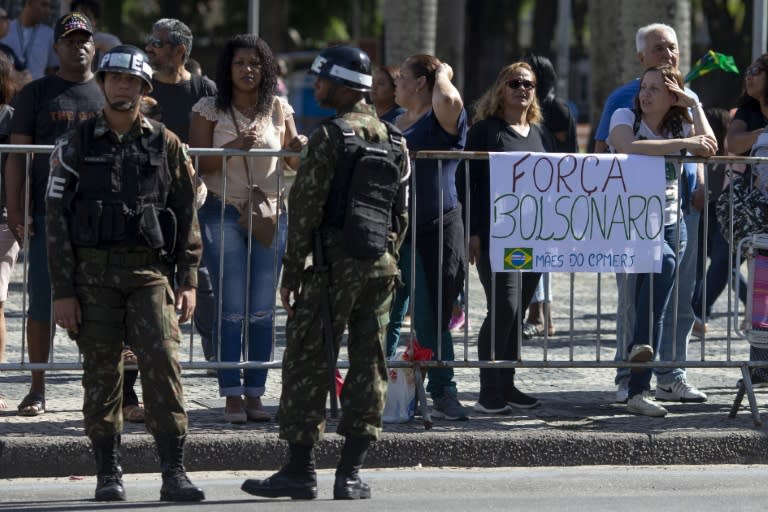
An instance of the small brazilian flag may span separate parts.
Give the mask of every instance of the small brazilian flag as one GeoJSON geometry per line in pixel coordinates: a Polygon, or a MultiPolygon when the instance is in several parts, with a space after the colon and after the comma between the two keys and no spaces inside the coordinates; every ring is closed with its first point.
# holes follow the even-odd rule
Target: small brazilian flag
{"type": "Polygon", "coordinates": [[[529,270],[533,268],[532,248],[504,248],[504,270],[529,270]]]}
{"type": "Polygon", "coordinates": [[[740,73],[736,65],[733,57],[719,53],[717,53],[710,49],[707,53],[698,60],[684,79],[686,84],[712,71],[719,69],[727,72],[740,73]]]}

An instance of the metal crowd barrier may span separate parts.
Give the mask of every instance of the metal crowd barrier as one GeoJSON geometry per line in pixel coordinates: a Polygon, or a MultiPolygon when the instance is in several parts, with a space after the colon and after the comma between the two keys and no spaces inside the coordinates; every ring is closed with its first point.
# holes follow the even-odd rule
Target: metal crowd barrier
{"type": "MultiPolygon", "coordinates": [[[[701,340],[701,350],[697,357],[688,358],[683,364],[680,360],[633,363],[604,358],[600,352],[605,346],[626,345],[627,339],[615,340],[607,332],[611,323],[609,318],[616,311],[606,311],[602,304],[603,289],[615,290],[614,275],[609,276],[609,284],[605,285],[602,274],[595,274],[595,296],[578,298],[575,294],[575,275],[569,272],[570,289],[568,299],[569,334],[565,337],[559,336],[555,347],[545,327],[542,341],[524,343],[522,333],[522,307],[518,327],[517,338],[519,359],[515,360],[495,360],[496,332],[491,333],[491,360],[480,360],[472,357],[470,346],[476,341],[477,333],[471,332],[466,322],[458,342],[462,349],[452,361],[444,360],[438,341],[434,361],[390,361],[391,367],[516,368],[609,368],[631,367],[664,368],[739,368],[743,377],[743,384],[730,415],[735,415],[742,397],[747,394],[755,425],[761,423],[750,375],[753,368],[768,368],[768,361],[753,361],[732,356],[732,343],[749,343],[751,336],[738,330],[738,309],[732,286],[733,274],[729,272],[727,286],[728,311],[734,315],[728,319],[725,346],[711,347],[705,335],[701,340]],[[594,300],[595,329],[590,333],[577,339],[574,329],[578,300],[594,300]],[[578,350],[576,345],[583,345],[585,341],[593,343],[594,357],[583,357],[584,350],[578,350]],[[530,357],[533,345],[540,345],[540,357],[530,357]],[[707,356],[714,349],[718,357],[707,356]]],[[[220,344],[214,361],[206,361],[196,340],[195,329],[189,329],[186,357],[181,362],[183,369],[203,369],[248,368],[281,369],[282,363],[275,355],[283,343],[281,308],[276,300],[273,306],[272,356],[269,361],[248,361],[248,322],[244,322],[240,362],[221,362],[220,344]]],[[[0,371],[56,370],[77,370],[81,368],[79,356],[57,359],[53,342],[49,360],[45,363],[26,362],[26,333],[25,329],[26,305],[27,258],[23,259],[22,278],[21,361],[0,363],[0,371]]],[[[248,151],[193,148],[189,150],[197,169],[200,156],[217,156],[222,158],[225,191],[228,159],[234,156],[261,158],[292,156],[297,154],[283,151],[255,150],[248,151]]],[[[439,170],[444,159],[461,160],[467,170],[465,187],[468,191],[469,160],[488,160],[488,152],[426,151],[412,154],[413,175],[419,172],[419,162],[437,158],[439,170]]],[[[678,156],[665,158],[673,163],[690,162],[713,166],[724,165],[729,173],[733,165],[768,163],[766,158],[740,157],[714,157],[708,159],[678,156]]],[[[17,145],[0,145],[0,153],[22,153],[26,155],[26,194],[29,198],[29,174],[32,154],[50,153],[52,146],[17,145]]],[[[470,268],[467,263],[463,308],[468,319],[470,301],[485,301],[483,294],[470,287],[470,268]]],[[[707,207],[700,214],[705,238],[701,255],[703,267],[706,272],[707,248],[706,234],[710,218],[707,207]]],[[[281,172],[276,172],[277,190],[290,187],[291,181],[281,172]]],[[[442,235],[443,219],[440,215],[439,267],[443,265],[442,235]]],[[[401,257],[415,258],[416,230],[411,230],[411,253],[401,257]]],[[[417,190],[412,178],[411,185],[412,204],[418,202],[418,196],[427,192],[417,190]]],[[[463,217],[466,226],[471,206],[467,197],[463,217]]],[[[219,323],[216,327],[220,334],[222,300],[217,301],[219,323]]],[[[414,298],[415,278],[406,284],[414,298]]],[[[674,312],[679,306],[678,294],[673,292],[674,312]]],[[[705,172],[705,189],[709,195],[709,172],[705,172]]],[[[442,324],[441,308],[437,308],[437,327],[442,324]]],[[[280,282],[275,279],[269,284],[276,293],[280,282]]],[[[348,361],[341,359],[337,367],[348,368],[348,361]]],[[[734,254],[732,250],[729,257],[729,268],[733,268],[734,254]]],[[[275,253],[272,268],[277,268],[279,255],[275,253]]],[[[449,185],[439,178],[439,187],[443,189],[449,185]]],[[[25,201],[25,215],[29,215],[29,201],[25,201]]],[[[465,231],[465,250],[469,243],[469,234],[465,231]]],[[[405,340],[414,338],[412,322],[410,336],[404,336],[405,340]]],[[[438,279],[438,297],[444,284],[438,279]]],[[[495,314],[496,306],[491,304],[489,310],[491,315],[495,314]]],[[[443,197],[440,193],[439,206],[443,212],[443,197]]],[[[249,236],[248,247],[249,256],[253,243],[249,236]]],[[[675,275],[675,287],[677,291],[679,276],[675,275]]],[[[704,319],[704,311],[699,311],[696,315],[704,319]]],[[[25,232],[25,248],[30,235],[25,232]]],[[[279,157],[279,171],[284,163],[279,157]]],[[[437,340],[442,335],[438,327],[437,340]]],[[[225,263],[222,257],[220,271],[225,263]]],[[[702,292],[706,297],[706,284],[702,292]]],[[[412,217],[411,224],[418,221],[412,217]]],[[[729,240],[732,248],[735,241],[729,240]]],[[[220,233],[221,243],[224,235],[220,233]]],[[[732,193],[730,199],[733,208],[732,193]]]]}

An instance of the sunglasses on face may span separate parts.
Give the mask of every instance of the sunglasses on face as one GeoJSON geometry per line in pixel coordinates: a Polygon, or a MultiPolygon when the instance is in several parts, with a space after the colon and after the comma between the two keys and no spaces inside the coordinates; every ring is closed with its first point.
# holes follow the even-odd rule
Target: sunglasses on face
{"type": "Polygon", "coordinates": [[[147,45],[149,45],[153,47],[158,49],[163,48],[166,44],[170,44],[170,43],[153,36],[149,36],[146,40],[147,45]]]}
{"type": "Polygon", "coordinates": [[[760,74],[760,73],[764,71],[761,67],[755,66],[751,66],[746,70],[745,75],[748,76],[756,76],[760,74]]]}
{"type": "Polygon", "coordinates": [[[511,89],[519,89],[521,88],[525,90],[529,91],[535,88],[536,84],[529,80],[524,80],[514,79],[506,82],[506,85],[511,89]]]}

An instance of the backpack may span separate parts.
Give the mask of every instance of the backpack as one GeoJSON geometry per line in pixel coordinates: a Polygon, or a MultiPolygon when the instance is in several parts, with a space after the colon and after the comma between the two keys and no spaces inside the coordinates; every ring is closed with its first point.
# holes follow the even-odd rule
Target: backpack
{"type": "Polygon", "coordinates": [[[381,142],[371,142],[359,137],[343,118],[335,118],[327,122],[336,126],[343,136],[344,149],[331,185],[331,191],[326,207],[324,224],[342,229],[344,250],[351,256],[360,259],[376,259],[386,252],[390,232],[394,230],[394,214],[400,206],[396,205],[403,180],[401,164],[405,156],[402,133],[390,123],[382,122],[387,126],[388,140],[381,142]]]}
{"type": "MultiPolygon", "coordinates": [[[[735,175],[731,174],[731,182],[729,186],[733,196],[733,228],[732,239],[730,229],[731,221],[730,194],[724,191],[716,201],[716,214],[723,237],[728,241],[733,240],[733,250],[739,241],[753,234],[765,233],[768,222],[768,199],[754,183],[755,179],[761,176],[768,175],[768,164],[755,164],[750,167],[750,171],[735,175]]],[[[759,136],[751,151],[749,156],[762,157],[768,157],[768,132],[763,131],[759,136]]],[[[765,186],[765,178],[761,185],[765,186]]]]}

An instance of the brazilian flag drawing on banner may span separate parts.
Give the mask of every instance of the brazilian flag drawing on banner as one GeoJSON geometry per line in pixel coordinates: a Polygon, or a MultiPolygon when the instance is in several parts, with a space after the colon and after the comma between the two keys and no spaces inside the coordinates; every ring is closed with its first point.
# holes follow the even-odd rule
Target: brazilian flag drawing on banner
{"type": "Polygon", "coordinates": [[[504,259],[503,261],[505,270],[529,270],[533,268],[532,248],[504,248],[504,259]]]}
{"type": "Polygon", "coordinates": [[[732,56],[717,53],[710,49],[707,53],[698,60],[690,71],[683,80],[688,83],[712,71],[719,69],[727,72],[740,73],[732,56]]]}

